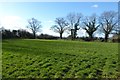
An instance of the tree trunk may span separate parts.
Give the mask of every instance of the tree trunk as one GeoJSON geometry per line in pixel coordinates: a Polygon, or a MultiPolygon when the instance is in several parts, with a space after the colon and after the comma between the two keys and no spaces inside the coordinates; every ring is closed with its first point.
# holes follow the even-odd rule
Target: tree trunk
{"type": "Polygon", "coordinates": [[[89,35],[90,40],[93,40],[93,36],[94,35],[90,34],[89,35]]]}
{"type": "Polygon", "coordinates": [[[33,33],[33,37],[35,40],[36,37],[36,33],[34,31],[33,33]]]}
{"type": "Polygon", "coordinates": [[[76,29],[74,32],[74,39],[76,39],[76,29]]]}
{"type": "Polygon", "coordinates": [[[74,33],[74,39],[76,39],[77,34],[77,30],[75,28],[74,33]]]}
{"type": "Polygon", "coordinates": [[[60,33],[60,39],[62,39],[62,33],[60,33]]]}
{"type": "Polygon", "coordinates": [[[89,36],[89,40],[92,41],[93,39],[93,33],[87,32],[89,36]]]}
{"type": "Polygon", "coordinates": [[[73,29],[71,29],[71,39],[74,40],[74,36],[75,30],[73,29]]]}
{"type": "Polygon", "coordinates": [[[105,37],[105,42],[109,41],[108,40],[109,33],[108,35],[106,32],[105,37]]]}

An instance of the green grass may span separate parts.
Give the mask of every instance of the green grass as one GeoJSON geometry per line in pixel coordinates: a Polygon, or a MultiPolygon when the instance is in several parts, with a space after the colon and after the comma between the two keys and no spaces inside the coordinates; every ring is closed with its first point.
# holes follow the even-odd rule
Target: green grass
{"type": "Polygon", "coordinates": [[[2,52],[2,65],[3,63],[2,70],[2,77],[5,78],[30,78],[28,77],[37,78],[100,78],[98,77],[105,78],[116,78],[118,74],[118,44],[116,43],[88,42],[73,41],[57,40],[32,40],[27,39],[23,40],[3,40],[2,45],[3,45],[2,52]]]}
{"type": "Polygon", "coordinates": [[[0,80],[2,77],[2,42],[0,38],[0,80]]]}

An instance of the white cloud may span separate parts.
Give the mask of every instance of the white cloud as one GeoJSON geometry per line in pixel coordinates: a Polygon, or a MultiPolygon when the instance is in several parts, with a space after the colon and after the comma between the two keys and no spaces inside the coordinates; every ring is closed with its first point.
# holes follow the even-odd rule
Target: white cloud
{"type": "Polygon", "coordinates": [[[52,20],[50,20],[46,22],[50,23],[54,23],[53,22],[52,20]]]}
{"type": "Polygon", "coordinates": [[[43,26],[42,31],[41,33],[46,34],[57,36],[59,36],[59,33],[55,33],[54,31],[50,30],[50,27],[44,27],[43,26]]]}
{"type": "Polygon", "coordinates": [[[93,5],[90,7],[97,8],[98,8],[98,5],[96,4],[94,5],[93,5]]]}
{"type": "Polygon", "coordinates": [[[0,18],[0,20],[1,26],[2,26],[6,29],[21,29],[19,28],[25,29],[25,28],[27,21],[18,16],[4,16],[0,18]]]}
{"type": "Polygon", "coordinates": [[[85,30],[81,28],[77,33],[79,37],[83,37],[84,35],[84,37],[88,36],[85,30]]]}

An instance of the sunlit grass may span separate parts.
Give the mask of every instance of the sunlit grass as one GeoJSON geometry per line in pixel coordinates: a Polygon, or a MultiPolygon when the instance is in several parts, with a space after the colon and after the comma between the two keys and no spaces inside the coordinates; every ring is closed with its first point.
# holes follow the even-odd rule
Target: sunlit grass
{"type": "Polygon", "coordinates": [[[2,77],[2,42],[0,38],[0,80],[2,77]]]}
{"type": "Polygon", "coordinates": [[[2,54],[3,61],[3,65],[2,69],[3,71],[3,78],[5,77],[9,78],[13,78],[17,77],[22,78],[26,78],[30,77],[37,78],[93,78],[97,77],[108,78],[114,78],[118,77],[116,76],[118,72],[117,65],[118,65],[117,60],[118,62],[118,44],[116,43],[112,43],[92,42],[86,42],[76,41],[56,40],[33,40],[28,39],[24,40],[4,40],[2,44],[3,44],[3,56],[2,54]]]}

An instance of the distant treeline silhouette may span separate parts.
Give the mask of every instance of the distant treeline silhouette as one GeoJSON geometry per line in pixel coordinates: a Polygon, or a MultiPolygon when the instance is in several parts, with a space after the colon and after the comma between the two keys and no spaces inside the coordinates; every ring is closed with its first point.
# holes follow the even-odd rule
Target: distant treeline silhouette
{"type": "MultiPolygon", "coordinates": [[[[2,39],[34,39],[34,35],[31,33],[27,31],[22,29],[20,30],[14,30],[10,31],[12,30],[3,29],[2,32],[2,39]]],[[[43,33],[39,35],[37,35],[35,36],[39,39],[58,39],[59,37],[54,36],[46,34],[43,34],[43,33]]]]}

